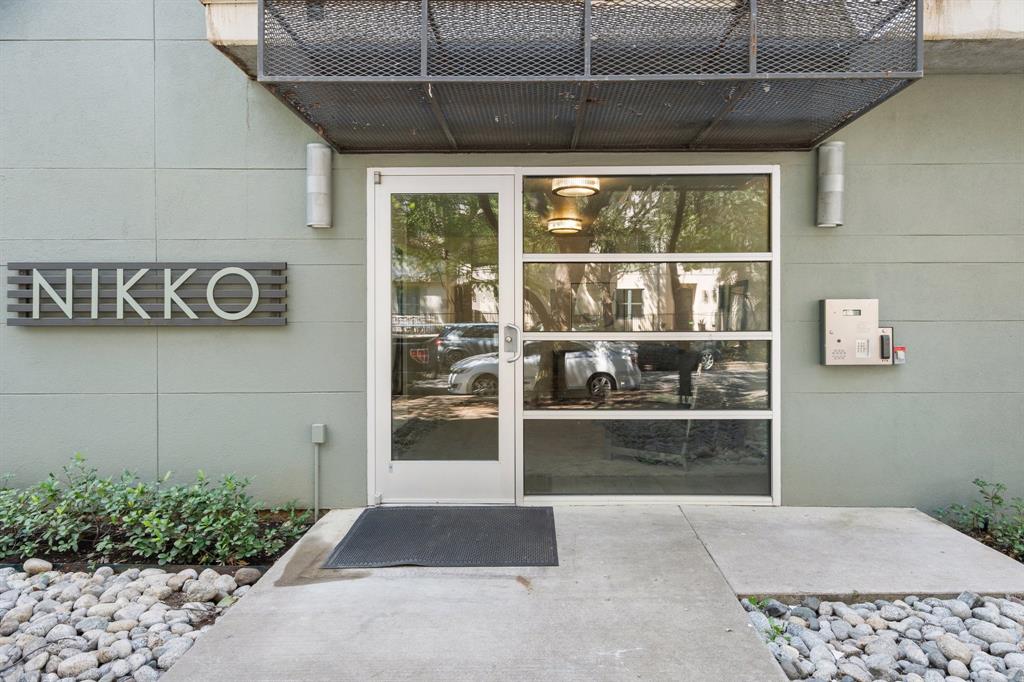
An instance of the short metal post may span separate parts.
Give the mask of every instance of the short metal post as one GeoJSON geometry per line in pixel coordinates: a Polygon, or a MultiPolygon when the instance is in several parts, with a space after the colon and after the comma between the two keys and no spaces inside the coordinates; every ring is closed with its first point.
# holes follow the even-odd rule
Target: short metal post
{"type": "Polygon", "coordinates": [[[320,444],[314,444],[314,512],[313,516],[315,524],[318,521],[320,505],[319,498],[320,488],[319,481],[320,459],[320,444]]]}
{"type": "Polygon", "coordinates": [[[318,521],[320,505],[320,484],[319,480],[320,468],[320,445],[326,441],[326,426],[323,424],[313,424],[311,428],[311,440],[314,446],[313,453],[313,485],[314,489],[313,498],[313,513],[314,523],[318,521]]]}

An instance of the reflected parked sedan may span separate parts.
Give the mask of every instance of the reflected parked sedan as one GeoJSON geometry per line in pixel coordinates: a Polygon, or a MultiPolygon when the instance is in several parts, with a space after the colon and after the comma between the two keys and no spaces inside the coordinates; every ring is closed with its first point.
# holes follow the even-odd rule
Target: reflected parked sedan
{"type": "MultiPolygon", "coordinates": [[[[633,344],[606,342],[581,343],[573,342],[532,342],[526,344],[524,350],[524,384],[527,392],[539,390],[544,381],[557,382],[557,393],[584,393],[600,400],[613,390],[631,390],[640,387],[641,374],[637,361],[637,353],[633,344]]],[[[449,376],[448,393],[488,396],[497,394],[498,353],[486,353],[466,358],[452,365],[449,376]]]]}

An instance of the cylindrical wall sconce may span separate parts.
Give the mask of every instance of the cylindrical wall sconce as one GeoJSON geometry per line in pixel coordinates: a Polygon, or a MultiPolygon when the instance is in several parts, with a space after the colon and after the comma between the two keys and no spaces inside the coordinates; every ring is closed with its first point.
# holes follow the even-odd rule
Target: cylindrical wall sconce
{"type": "Polygon", "coordinates": [[[818,227],[838,227],[843,225],[844,163],[845,142],[834,141],[825,143],[818,147],[817,179],[817,210],[816,223],[818,227]]]}
{"type": "Polygon", "coordinates": [[[311,143],[306,145],[306,225],[313,228],[332,228],[331,179],[332,151],[329,146],[319,143],[311,143]]]}

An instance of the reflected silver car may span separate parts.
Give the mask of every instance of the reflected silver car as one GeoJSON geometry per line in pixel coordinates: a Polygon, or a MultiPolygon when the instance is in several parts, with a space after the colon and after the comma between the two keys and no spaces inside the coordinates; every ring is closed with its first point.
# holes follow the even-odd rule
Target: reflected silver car
{"type": "MultiPolygon", "coordinates": [[[[615,390],[631,390],[639,388],[641,379],[635,344],[603,341],[584,343],[565,341],[557,342],[557,352],[564,364],[563,373],[564,390],[568,392],[585,392],[592,397],[601,398],[615,390]]],[[[488,396],[497,394],[498,353],[486,353],[465,358],[451,366],[448,382],[448,392],[455,394],[488,396]]],[[[542,348],[550,342],[530,342],[524,346],[524,384],[527,391],[534,390],[540,372],[542,348]]]]}

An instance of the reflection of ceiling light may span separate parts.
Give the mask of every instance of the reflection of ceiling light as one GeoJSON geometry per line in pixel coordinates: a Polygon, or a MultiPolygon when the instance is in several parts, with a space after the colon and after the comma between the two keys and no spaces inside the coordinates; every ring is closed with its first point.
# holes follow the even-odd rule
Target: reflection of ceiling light
{"type": "Polygon", "coordinates": [[[552,191],[559,196],[568,197],[582,197],[591,196],[600,191],[600,182],[599,178],[593,177],[566,177],[552,179],[552,191]]]}
{"type": "Polygon", "coordinates": [[[582,230],[582,221],[575,218],[556,218],[547,220],[547,230],[553,234],[566,235],[575,234],[582,230]]]}

